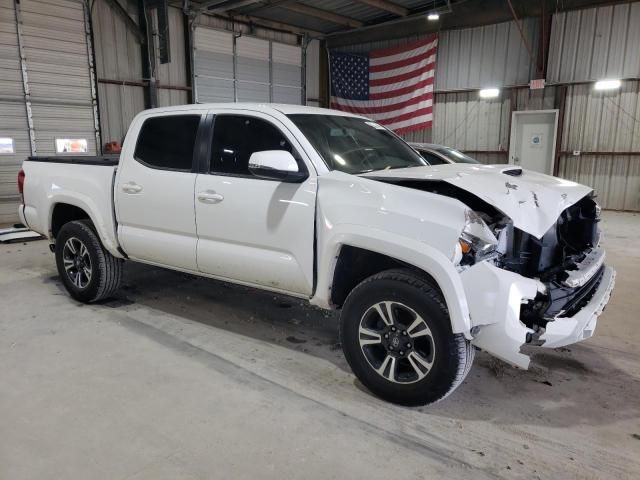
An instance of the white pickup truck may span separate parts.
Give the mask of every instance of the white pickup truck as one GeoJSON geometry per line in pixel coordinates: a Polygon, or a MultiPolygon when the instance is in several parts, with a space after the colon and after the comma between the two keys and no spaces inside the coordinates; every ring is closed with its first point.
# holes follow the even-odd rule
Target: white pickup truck
{"type": "Polygon", "coordinates": [[[324,309],[341,309],[340,336],[346,358],[359,380],[378,396],[403,405],[420,405],[443,399],[460,384],[471,367],[476,347],[518,367],[528,368],[529,358],[519,350],[526,344],[555,348],[590,337],[613,288],[615,272],[604,264],[604,253],[599,244],[599,208],[589,187],[505,165],[456,164],[432,166],[396,135],[366,118],[332,110],[287,105],[209,104],[147,110],[134,117],[119,157],[33,157],[25,161],[19,177],[21,221],[50,240],[61,279],[73,299],[92,303],[113,294],[120,284],[122,264],[127,259],[303,298],[324,309]]]}

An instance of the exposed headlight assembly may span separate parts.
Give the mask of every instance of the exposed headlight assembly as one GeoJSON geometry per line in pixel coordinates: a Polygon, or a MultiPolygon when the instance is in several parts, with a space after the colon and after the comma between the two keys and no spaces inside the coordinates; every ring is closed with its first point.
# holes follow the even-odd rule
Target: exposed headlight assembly
{"type": "Polygon", "coordinates": [[[482,218],[475,211],[467,210],[465,213],[465,225],[459,238],[459,244],[462,255],[461,264],[472,265],[477,262],[490,257],[495,253],[499,243],[497,238],[482,218]]]}

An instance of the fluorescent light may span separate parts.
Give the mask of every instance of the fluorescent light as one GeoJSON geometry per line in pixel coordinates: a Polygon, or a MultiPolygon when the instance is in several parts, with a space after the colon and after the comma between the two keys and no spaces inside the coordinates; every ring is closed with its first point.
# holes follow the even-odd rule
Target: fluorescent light
{"type": "Polygon", "coordinates": [[[487,88],[479,91],[479,94],[481,98],[494,98],[500,95],[500,90],[497,88],[487,88]]]}
{"type": "Polygon", "coordinates": [[[429,14],[428,13],[427,19],[430,21],[435,21],[439,19],[439,14],[434,12],[429,14]]]}
{"type": "Polygon", "coordinates": [[[617,79],[603,79],[605,80],[600,80],[596,82],[594,88],[597,90],[608,90],[620,88],[621,84],[621,81],[617,79]]]}

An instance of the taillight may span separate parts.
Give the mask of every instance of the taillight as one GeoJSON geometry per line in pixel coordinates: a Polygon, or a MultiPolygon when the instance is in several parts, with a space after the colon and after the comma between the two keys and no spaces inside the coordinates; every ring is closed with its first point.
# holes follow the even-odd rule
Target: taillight
{"type": "Polygon", "coordinates": [[[21,169],[18,174],[18,190],[20,194],[22,201],[23,205],[24,203],[24,195],[23,193],[24,191],[25,173],[23,169],[21,169]]]}

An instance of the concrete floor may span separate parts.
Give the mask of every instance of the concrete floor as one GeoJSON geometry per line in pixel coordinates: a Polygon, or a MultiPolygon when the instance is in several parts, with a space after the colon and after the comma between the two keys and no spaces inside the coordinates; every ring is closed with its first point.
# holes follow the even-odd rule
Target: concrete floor
{"type": "Polygon", "coordinates": [[[337,343],[336,317],[310,308],[299,301],[132,263],[126,267],[126,285],[117,299],[93,306],[79,305],[66,295],[57,277],[53,258],[44,241],[0,246],[0,479],[175,479],[314,478],[324,479],[521,478],[640,478],[640,250],[640,215],[606,212],[604,226],[609,263],[618,269],[618,282],[611,304],[601,318],[595,337],[579,345],[556,350],[536,349],[530,371],[517,371],[480,353],[466,382],[450,398],[432,407],[408,409],[381,402],[363,390],[347,367],[337,343]]]}

